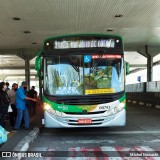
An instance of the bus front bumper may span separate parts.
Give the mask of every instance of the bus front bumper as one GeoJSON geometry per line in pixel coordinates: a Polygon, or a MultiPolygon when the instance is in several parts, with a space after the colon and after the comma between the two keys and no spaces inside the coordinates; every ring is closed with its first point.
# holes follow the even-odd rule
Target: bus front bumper
{"type": "Polygon", "coordinates": [[[59,117],[49,113],[46,110],[44,113],[44,123],[45,127],[50,128],[63,128],[86,127],[104,127],[121,126],[125,126],[126,122],[126,111],[124,108],[123,110],[113,115],[107,116],[106,117],[105,113],[101,114],[96,114],[98,115],[93,114],[87,115],[70,115],[66,114],[62,117],[59,117]],[[87,119],[92,119],[92,123],[90,124],[78,124],[78,119],[84,119],[82,118],[87,119]]]}

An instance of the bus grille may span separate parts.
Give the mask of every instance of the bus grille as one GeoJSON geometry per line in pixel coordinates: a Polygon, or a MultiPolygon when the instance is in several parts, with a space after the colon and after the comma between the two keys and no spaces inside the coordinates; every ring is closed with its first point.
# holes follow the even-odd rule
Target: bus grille
{"type": "Polygon", "coordinates": [[[56,103],[60,104],[77,105],[93,105],[98,104],[109,103],[114,101],[120,98],[124,95],[124,92],[119,92],[121,93],[116,93],[108,95],[94,95],[78,96],[57,96],[45,95],[47,99],[56,103]]]}
{"type": "Polygon", "coordinates": [[[101,114],[105,112],[106,111],[99,111],[95,112],[85,112],[87,113],[79,112],[64,112],[65,114],[76,115],[82,115],[95,114],[101,114]]]}

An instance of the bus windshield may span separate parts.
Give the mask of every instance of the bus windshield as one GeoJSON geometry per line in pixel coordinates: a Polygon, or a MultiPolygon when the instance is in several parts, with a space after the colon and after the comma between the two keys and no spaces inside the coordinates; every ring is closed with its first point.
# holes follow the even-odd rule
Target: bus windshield
{"type": "Polygon", "coordinates": [[[93,54],[85,55],[73,55],[50,57],[45,58],[45,67],[44,74],[45,72],[44,81],[44,90],[47,94],[56,96],[61,95],[79,95],[100,94],[115,93],[120,92],[124,90],[124,70],[123,59],[122,55],[110,54],[97,54],[93,54]]]}

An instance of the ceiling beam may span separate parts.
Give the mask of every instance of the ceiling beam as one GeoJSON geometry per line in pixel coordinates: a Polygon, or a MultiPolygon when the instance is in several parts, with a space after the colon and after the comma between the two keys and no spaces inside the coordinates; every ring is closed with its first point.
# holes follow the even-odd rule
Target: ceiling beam
{"type": "Polygon", "coordinates": [[[147,67],[147,64],[129,64],[129,67],[134,68],[134,67],[137,68],[135,67],[142,68],[147,67]]]}
{"type": "MultiPolygon", "coordinates": [[[[25,78],[15,78],[11,79],[5,78],[0,78],[0,80],[5,81],[25,81],[25,78]]],[[[34,78],[30,78],[30,80],[35,81],[35,80],[38,81],[40,79],[34,78]]]]}
{"type": "Polygon", "coordinates": [[[19,57],[23,59],[29,59],[30,60],[34,58],[34,56],[35,58],[39,49],[29,49],[19,48],[17,49],[0,49],[0,55],[17,55],[19,57]]]}
{"type": "Polygon", "coordinates": [[[135,69],[129,72],[129,74],[138,72],[144,70],[146,68],[138,68],[136,69],[135,69]]]}
{"type": "MultiPolygon", "coordinates": [[[[125,45],[124,47],[124,51],[127,52],[128,50],[128,52],[132,51],[136,51],[147,58],[148,56],[146,53],[146,46],[145,45],[141,46],[143,45],[137,45],[131,44],[133,45],[125,45]]],[[[147,46],[148,50],[148,54],[153,57],[159,54],[160,52],[160,47],[158,46],[147,46]]]]}
{"type": "MultiPolygon", "coordinates": [[[[6,70],[4,69],[9,70],[20,70],[24,69],[25,71],[25,66],[0,66],[0,69],[6,70]]],[[[31,64],[30,69],[35,69],[34,65],[32,65],[31,64]]]]}
{"type": "Polygon", "coordinates": [[[38,50],[39,49],[27,49],[20,48],[16,49],[0,49],[0,55],[14,55],[22,53],[23,50],[23,53],[27,54],[31,54],[36,55],[38,50]]]}
{"type": "Polygon", "coordinates": [[[19,53],[21,51],[18,49],[0,49],[0,55],[15,55],[19,53]]]}
{"type": "MultiPolygon", "coordinates": [[[[25,72],[24,74],[2,74],[6,77],[11,77],[14,76],[12,77],[16,76],[14,77],[19,76],[25,76],[25,72]]],[[[37,74],[35,72],[34,74],[30,74],[30,76],[37,76],[37,74]]],[[[1,73],[0,75],[1,77],[1,73]]]]}

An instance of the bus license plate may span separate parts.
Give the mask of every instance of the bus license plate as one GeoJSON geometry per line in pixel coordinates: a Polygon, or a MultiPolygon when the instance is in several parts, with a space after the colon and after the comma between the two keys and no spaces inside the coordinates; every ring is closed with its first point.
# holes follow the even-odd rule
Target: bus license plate
{"type": "Polygon", "coordinates": [[[92,124],[92,119],[78,119],[78,124],[92,124]]]}

